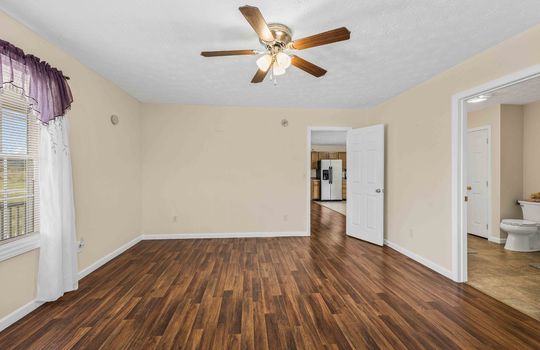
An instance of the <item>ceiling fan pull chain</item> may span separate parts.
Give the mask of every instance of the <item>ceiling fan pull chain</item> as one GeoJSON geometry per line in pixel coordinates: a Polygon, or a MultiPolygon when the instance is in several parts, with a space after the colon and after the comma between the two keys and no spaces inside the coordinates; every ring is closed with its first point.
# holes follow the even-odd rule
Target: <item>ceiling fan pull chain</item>
{"type": "Polygon", "coordinates": [[[273,83],[274,86],[277,86],[277,77],[274,73],[274,64],[272,64],[270,68],[270,79],[273,83]]]}

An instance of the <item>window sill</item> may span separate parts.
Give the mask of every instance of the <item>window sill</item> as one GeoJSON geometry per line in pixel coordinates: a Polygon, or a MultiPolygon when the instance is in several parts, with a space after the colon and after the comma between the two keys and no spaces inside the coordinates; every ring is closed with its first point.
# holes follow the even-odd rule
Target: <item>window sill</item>
{"type": "Polygon", "coordinates": [[[39,248],[40,244],[40,238],[39,234],[35,233],[27,236],[16,239],[13,241],[0,244],[0,262],[30,251],[39,248]]]}

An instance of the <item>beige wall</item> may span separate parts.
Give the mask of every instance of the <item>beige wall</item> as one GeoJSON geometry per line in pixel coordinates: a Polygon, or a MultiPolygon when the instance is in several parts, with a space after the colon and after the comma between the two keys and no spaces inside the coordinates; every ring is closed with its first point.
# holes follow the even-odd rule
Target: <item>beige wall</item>
{"type": "Polygon", "coordinates": [[[451,164],[451,97],[455,94],[503,76],[540,63],[540,25],[475,56],[437,76],[368,111],[370,122],[387,124],[386,199],[387,203],[386,218],[388,239],[405,248],[448,269],[452,267],[451,198],[452,181],[451,164]]]}
{"type": "Polygon", "coordinates": [[[143,105],[143,189],[142,232],[147,233],[270,232],[306,232],[307,212],[307,177],[308,161],[307,126],[357,126],[362,123],[362,112],[351,110],[322,110],[222,107],[155,105],[143,105]],[[289,126],[285,128],[279,123],[284,118],[289,119],[289,126]]]}
{"type": "Polygon", "coordinates": [[[524,166],[523,189],[523,198],[528,198],[530,194],[540,192],[540,101],[524,106],[524,139],[523,162],[524,166]]]}
{"type": "Polygon", "coordinates": [[[38,254],[38,250],[34,250],[25,254],[0,262],[0,278],[1,284],[0,313],[0,319],[15,310],[33,300],[35,296],[35,289],[37,274],[38,254]]]}
{"type": "MultiPolygon", "coordinates": [[[[501,160],[500,213],[501,219],[516,218],[522,218],[522,213],[521,209],[516,203],[516,201],[522,199],[523,189],[523,138],[524,128],[523,107],[518,105],[501,105],[501,150],[500,152],[501,160]]],[[[506,237],[506,233],[500,231],[500,237],[506,237]]]]}
{"type": "MultiPolygon", "coordinates": [[[[75,100],[70,113],[71,129],[70,138],[72,153],[77,229],[77,235],[85,239],[86,247],[79,255],[79,270],[85,268],[139,235],[140,197],[140,106],[139,102],[65,53],[0,11],[0,37],[62,69],[71,78],[70,83],[75,100]],[[110,114],[120,115],[120,124],[114,128],[109,121],[110,114]]],[[[0,282],[2,289],[0,300],[0,318],[31,301],[34,297],[38,251],[34,251],[0,262],[0,282]]]]}
{"type": "Polygon", "coordinates": [[[490,235],[499,238],[500,236],[500,230],[499,226],[501,218],[500,215],[500,207],[501,203],[500,196],[500,190],[501,182],[500,177],[501,173],[500,144],[501,134],[500,130],[501,124],[501,107],[499,104],[477,111],[468,113],[468,128],[471,129],[486,126],[491,126],[491,145],[490,149],[491,153],[491,178],[489,179],[491,186],[491,215],[490,228],[491,226],[490,235]]]}

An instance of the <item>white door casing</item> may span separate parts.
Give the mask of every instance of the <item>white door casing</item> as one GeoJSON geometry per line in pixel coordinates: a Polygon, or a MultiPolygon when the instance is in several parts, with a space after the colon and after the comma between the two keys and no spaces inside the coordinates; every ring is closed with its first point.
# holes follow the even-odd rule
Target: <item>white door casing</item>
{"type": "Polygon", "coordinates": [[[534,65],[484,83],[469,89],[459,92],[452,96],[451,101],[452,110],[451,115],[451,124],[452,130],[451,134],[452,158],[452,279],[456,282],[467,282],[467,273],[468,259],[467,211],[468,204],[464,199],[467,194],[466,188],[467,176],[467,119],[467,100],[480,95],[491,94],[501,88],[512,86],[540,77],[540,64],[534,65]]]}
{"type": "Polygon", "coordinates": [[[489,211],[489,146],[489,128],[485,128],[472,129],[468,131],[467,168],[467,194],[468,198],[467,213],[467,228],[469,233],[483,237],[488,239],[489,211]]]}
{"type": "Polygon", "coordinates": [[[384,124],[369,127],[349,130],[347,134],[347,206],[346,229],[347,235],[367,241],[382,246],[384,242],[384,124]]]}

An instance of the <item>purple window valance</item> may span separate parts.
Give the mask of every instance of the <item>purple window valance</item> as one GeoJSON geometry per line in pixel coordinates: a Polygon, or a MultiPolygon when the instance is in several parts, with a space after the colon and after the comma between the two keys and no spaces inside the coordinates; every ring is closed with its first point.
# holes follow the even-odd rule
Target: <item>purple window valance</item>
{"type": "Polygon", "coordinates": [[[68,83],[62,72],[36,57],[32,55],[27,55],[20,49],[5,41],[0,40],[0,78],[1,88],[8,84],[13,86],[19,90],[29,101],[30,107],[34,114],[42,123],[46,124],[58,117],[63,116],[70,107],[73,99],[68,83]]]}

